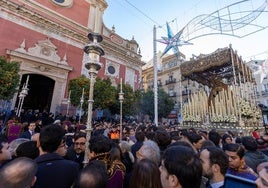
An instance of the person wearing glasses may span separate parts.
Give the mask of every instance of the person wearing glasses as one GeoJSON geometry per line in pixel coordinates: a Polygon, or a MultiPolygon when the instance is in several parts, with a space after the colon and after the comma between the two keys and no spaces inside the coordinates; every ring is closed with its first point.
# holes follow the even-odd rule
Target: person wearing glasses
{"type": "Polygon", "coordinates": [[[69,188],[71,187],[79,172],[79,165],[72,161],[64,159],[60,154],[56,152],[59,147],[63,145],[65,141],[64,138],[65,134],[65,130],[61,126],[57,125],[49,125],[42,128],[40,134],[39,141],[40,139],[40,145],[41,155],[35,159],[38,167],[36,175],[37,179],[35,184],[32,188],[45,188],[52,187],[69,188]]]}
{"type": "Polygon", "coordinates": [[[85,152],[86,137],[86,133],[82,132],[79,132],[75,134],[73,140],[73,144],[72,146],[68,148],[67,153],[65,157],[65,159],[71,160],[79,164],[81,169],[83,168],[83,164],[85,152]]]}

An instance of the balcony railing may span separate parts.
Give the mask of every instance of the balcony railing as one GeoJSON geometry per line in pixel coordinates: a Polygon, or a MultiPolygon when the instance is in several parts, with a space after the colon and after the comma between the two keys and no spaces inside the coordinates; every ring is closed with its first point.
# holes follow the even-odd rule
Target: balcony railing
{"type": "Polygon", "coordinates": [[[166,80],[166,85],[173,83],[176,83],[176,79],[174,78],[172,79],[166,80]]]}

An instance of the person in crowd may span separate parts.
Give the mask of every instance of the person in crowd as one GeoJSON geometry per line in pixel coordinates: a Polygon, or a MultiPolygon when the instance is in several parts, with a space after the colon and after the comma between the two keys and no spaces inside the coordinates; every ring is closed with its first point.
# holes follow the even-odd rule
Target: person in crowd
{"type": "Polygon", "coordinates": [[[83,164],[85,152],[86,146],[85,147],[86,141],[86,133],[78,131],[74,136],[73,146],[69,147],[66,155],[65,158],[76,162],[79,164],[81,169],[83,168],[83,164]]]}
{"type": "Polygon", "coordinates": [[[137,162],[138,162],[143,159],[146,158],[152,161],[158,166],[160,165],[161,156],[160,153],[160,149],[156,142],[155,142],[151,140],[146,140],[148,141],[144,141],[142,147],[136,152],[137,162]]]}
{"type": "Polygon", "coordinates": [[[193,150],[192,148],[183,146],[172,146],[167,148],[165,152],[163,154],[160,168],[160,173],[161,183],[163,188],[168,188],[172,187],[175,188],[199,188],[201,184],[202,174],[202,165],[197,155],[193,150]]]}
{"type": "Polygon", "coordinates": [[[140,160],[134,167],[130,181],[130,188],[162,188],[161,183],[160,177],[160,173],[157,165],[152,161],[148,159],[144,158],[145,159],[140,160]]]}
{"type": "Polygon", "coordinates": [[[106,164],[106,168],[108,173],[108,177],[107,188],[122,188],[126,171],[125,166],[119,159],[118,161],[118,155],[115,154],[117,153],[112,153],[112,158],[110,152],[113,147],[116,147],[112,145],[117,144],[115,143],[110,139],[103,135],[100,135],[96,136],[92,136],[90,140],[89,146],[90,154],[89,152],[89,157],[90,161],[96,160],[100,160],[104,162],[106,164]]]}
{"type": "Polygon", "coordinates": [[[33,186],[36,180],[36,176],[35,175],[37,171],[37,165],[32,159],[24,157],[20,157],[13,160],[4,166],[0,171],[0,187],[3,188],[29,188],[33,186]]]}
{"type": "Polygon", "coordinates": [[[131,146],[131,151],[136,161],[136,158],[137,160],[136,153],[141,147],[142,146],[145,139],[145,134],[141,131],[139,131],[135,133],[135,137],[137,141],[136,142],[136,143],[131,146]]]}
{"type": "Polygon", "coordinates": [[[121,149],[122,154],[121,155],[121,160],[124,165],[125,165],[126,169],[126,174],[124,180],[124,188],[128,188],[129,186],[129,181],[132,174],[132,171],[135,160],[133,154],[131,152],[131,147],[128,141],[122,141],[119,145],[121,149]]]}
{"type": "Polygon", "coordinates": [[[200,159],[202,164],[203,170],[203,176],[209,179],[206,185],[207,188],[222,188],[224,184],[224,181],[225,175],[229,166],[229,160],[227,156],[222,149],[219,148],[214,146],[209,146],[205,148],[200,152],[200,159]]]}
{"type": "Polygon", "coordinates": [[[0,135],[0,169],[1,169],[3,165],[12,159],[12,156],[10,151],[9,148],[8,140],[5,135],[0,135]]]}
{"type": "Polygon", "coordinates": [[[89,163],[86,167],[81,170],[74,184],[73,188],[106,188],[108,179],[108,173],[104,162],[100,160],[94,160],[90,162],[89,163]]]}
{"type": "Polygon", "coordinates": [[[252,132],[252,136],[256,139],[260,138],[259,132],[258,131],[260,130],[256,129],[252,132]]]}
{"type": "Polygon", "coordinates": [[[226,173],[237,176],[251,180],[255,181],[256,180],[258,175],[254,172],[254,170],[246,165],[244,155],[245,155],[245,151],[242,145],[231,143],[227,145],[226,144],[226,148],[225,152],[227,155],[229,159],[229,167],[226,173]]]}
{"type": "Polygon", "coordinates": [[[200,149],[202,151],[204,149],[209,146],[215,146],[215,144],[210,140],[204,140],[202,143],[202,145],[200,149]]]}
{"type": "Polygon", "coordinates": [[[26,138],[30,140],[31,140],[31,136],[35,134],[36,123],[32,121],[33,122],[30,122],[28,126],[28,130],[25,131],[19,135],[19,138],[26,138]]]}
{"type": "Polygon", "coordinates": [[[259,172],[257,180],[255,181],[257,185],[258,188],[268,188],[268,166],[264,166],[260,172],[259,172]]]}
{"type": "Polygon", "coordinates": [[[260,171],[266,166],[268,166],[268,162],[262,162],[264,163],[260,163],[257,167],[257,173],[258,175],[260,171]]]}
{"type": "Polygon", "coordinates": [[[254,137],[250,136],[243,136],[241,140],[243,145],[245,149],[245,157],[244,155],[246,165],[253,169],[256,173],[257,171],[257,167],[260,163],[264,162],[268,162],[268,156],[267,156],[263,153],[262,152],[257,150],[258,148],[257,142],[256,141],[254,137]]]}
{"type": "Polygon", "coordinates": [[[226,135],[225,133],[222,137],[222,149],[225,150],[225,146],[228,144],[232,143],[232,136],[226,133],[226,135]]]}
{"type": "Polygon", "coordinates": [[[59,146],[56,151],[56,154],[57,152],[60,156],[65,157],[67,153],[67,149],[68,147],[66,143],[66,134],[63,138],[62,142],[59,146]]]}
{"type": "Polygon", "coordinates": [[[135,128],[131,127],[130,126],[129,133],[129,140],[133,142],[134,143],[138,142],[137,141],[136,137],[135,136],[135,128]]]}
{"type": "Polygon", "coordinates": [[[37,146],[36,141],[29,141],[25,142],[19,145],[16,150],[15,153],[16,158],[21,157],[27,157],[33,159],[37,158],[39,155],[39,148],[37,146]]]}
{"type": "Polygon", "coordinates": [[[212,141],[215,145],[217,147],[222,148],[222,139],[219,133],[217,132],[215,131],[217,130],[211,130],[208,135],[208,139],[212,141]]]}
{"type": "Polygon", "coordinates": [[[59,147],[64,141],[63,139],[65,135],[65,131],[61,126],[57,125],[48,125],[41,129],[39,140],[40,140],[40,150],[41,148],[40,156],[35,159],[38,166],[38,169],[36,174],[37,178],[34,188],[44,188],[53,187],[70,188],[78,174],[79,170],[79,165],[72,161],[66,160],[56,152],[59,147]]]}
{"type": "Polygon", "coordinates": [[[120,138],[120,133],[119,126],[117,125],[113,125],[112,128],[109,133],[109,138],[115,142],[116,143],[118,143],[120,138]]]}
{"type": "Polygon", "coordinates": [[[194,150],[195,150],[196,154],[197,153],[200,151],[202,144],[204,140],[203,140],[202,136],[201,136],[198,134],[194,132],[190,132],[189,134],[188,132],[188,136],[187,134],[188,139],[192,145],[194,150]]]}
{"type": "Polygon", "coordinates": [[[11,153],[12,157],[13,158],[17,157],[15,156],[16,154],[16,150],[20,144],[25,143],[23,142],[31,141],[27,138],[18,138],[14,140],[12,140],[9,144],[9,149],[11,153]]]}
{"type": "Polygon", "coordinates": [[[164,151],[168,146],[171,142],[171,139],[169,134],[166,130],[162,129],[159,129],[155,131],[154,141],[156,142],[159,147],[161,153],[161,155],[164,151]]]}

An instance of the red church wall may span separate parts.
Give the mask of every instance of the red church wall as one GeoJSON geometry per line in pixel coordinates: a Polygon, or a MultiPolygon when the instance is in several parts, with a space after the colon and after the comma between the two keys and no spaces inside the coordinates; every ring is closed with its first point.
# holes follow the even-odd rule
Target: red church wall
{"type": "MultiPolygon", "coordinates": [[[[45,7],[54,11],[64,16],[69,19],[82,25],[86,27],[88,26],[88,17],[90,9],[90,4],[88,3],[84,0],[73,0],[73,3],[71,7],[64,7],[57,5],[50,0],[35,0],[35,2],[39,3],[45,7]]],[[[40,11],[38,12],[42,14],[40,11]]],[[[43,14],[44,16],[44,13],[43,14]]]]}
{"type": "MultiPolygon", "coordinates": [[[[13,23],[8,21],[4,21],[2,18],[0,21],[0,25],[4,26],[5,29],[0,29],[0,45],[1,43],[0,50],[0,55],[5,55],[6,53],[6,49],[13,50],[14,50],[20,47],[20,45],[23,41],[25,38],[25,48],[27,49],[31,47],[34,47],[37,42],[41,40],[46,40],[47,36],[26,28],[13,23]]],[[[62,60],[66,53],[66,55],[69,66],[73,67],[73,71],[69,74],[68,80],[75,78],[81,75],[82,60],[83,54],[83,49],[80,49],[74,46],[69,45],[56,39],[50,37],[50,41],[57,47],[58,52],[57,53],[58,55],[62,60]]]]}

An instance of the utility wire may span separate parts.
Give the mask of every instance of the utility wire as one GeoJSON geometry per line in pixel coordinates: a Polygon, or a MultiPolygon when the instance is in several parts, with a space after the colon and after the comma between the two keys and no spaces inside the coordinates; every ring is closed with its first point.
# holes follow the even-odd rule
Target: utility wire
{"type": "Polygon", "coordinates": [[[124,1],[134,8],[140,13],[147,18],[157,25],[158,27],[162,27],[161,24],[160,24],[156,21],[154,20],[142,11],[134,5],[127,0],[124,1]]]}

